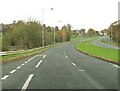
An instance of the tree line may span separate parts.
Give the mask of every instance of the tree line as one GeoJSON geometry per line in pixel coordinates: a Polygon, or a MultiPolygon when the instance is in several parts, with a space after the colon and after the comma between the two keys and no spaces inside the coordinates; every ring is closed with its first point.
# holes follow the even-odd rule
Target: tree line
{"type": "Polygon", "coordinates": [[[49,45],[54,44],[54,30],[55,32],[55,42],[57,43],[65,41],[70,41],[71,35],[71,26],[70,24],[64,25],[60,30],[57,26],[55,27],[47,26],[44,24],[42,24],[38,21],[36,21],[30,20],[26,22],[22,21],[17,21],[19,22],[14,21],[13,23],[9,24],[2,24],[2,50],[4,51],[11,50],[28,49],[39,47],[43,46],[42,45],[42,28],[44,32],[44,44],[45,46],[49,45]]]}
{"type": "Polygon", "coordinates": [[[75,35],[79,35],[79,34],[84,37],[88,37],[99,36],[101,35],[100,32],[95,30],[96,29],[90,28],[89,28],[87,32],[86,29],[83,28],[79,30],[73,30],[73,34],[75,35]]]}

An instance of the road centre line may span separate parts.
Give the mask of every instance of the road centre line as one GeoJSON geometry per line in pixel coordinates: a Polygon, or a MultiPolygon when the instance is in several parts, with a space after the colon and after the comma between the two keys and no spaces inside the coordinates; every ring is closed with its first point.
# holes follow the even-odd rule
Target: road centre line
{"type": "Polygon", "coordinates": [[[80,69],[77,71],[84,71],[86,70],[80,69]]]}
{"type": "Polygon", "coordinates": [[[13,70],[9,73],[13,74],[12,73],[16,72],[16,70],[13,70]]]}
{"type": "Polygon", "coordinates": [[[43,57],[43,60],[46,56],[45,54],[43,57]]]}
{"type": "Polygon", "coordinates": [[[75,66],[77,65],[75,63],[71,63],[75,66]]]}
{"type": "Polygon", "coordinates": [[[1,80],[4,80],[9,77],[9,75],[5,75],[2,79],[1,77],[1,80]]]}
{"type": "Polygon", "coordinates": [[[120,68],[118,65],[113,64],[114,67],[120,68]]]}
{"type": "Polygon", "coordinates": [[[2,79],[1,77],[1,80],[4,80],[9,77],[9,75],[5,75],[2,79]]]}
{"type": "Polygon", "coordinates": [[[30,74],[28,78],[22,88],[21,91],[25,91],[27,88],[29,84],[32,79],[32,78],[34,75],[35,74],[30,74]]]}
{"type": "Polygon", "coordinates": [[[39,62],[35,67],[38,68],[42,61],[41,59],[39,62]]]}

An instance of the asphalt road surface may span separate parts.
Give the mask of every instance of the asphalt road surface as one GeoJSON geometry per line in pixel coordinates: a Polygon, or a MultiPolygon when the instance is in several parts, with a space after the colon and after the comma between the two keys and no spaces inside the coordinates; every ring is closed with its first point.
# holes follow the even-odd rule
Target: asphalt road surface
{"type": "MultiPolygon", "coordinates": [[[[12,62],[7,63],[2,65],[2,79],[1,77],[2,85],[2,89],[19,89],[16,91],[24,91],[27,89],[118,89],[118,72],[119,66],[104,61],[100,59],[94,58],[79,52],[75,49],[75,45],[80,41],[71,41],[73,42],[69,42],[63,43],[51,48],[44,52],[40,54],[12,62]]],[[[103,90],[106,91],[111,91],[109,90],[103,90]]]]}
{"type": "MultiPolygon", "coordinates": [[[[102,39],[106,39],[107,41],[107,36],[103,36],[103,37],[98,38],[92,42],[92,44],[98,46],[108,48],[116,49],[120,49],[120,47],[110,44],[104,43],[103,44],[102,39]]],[[[109,38],[108,41],[110,42],[109,38]]]]}

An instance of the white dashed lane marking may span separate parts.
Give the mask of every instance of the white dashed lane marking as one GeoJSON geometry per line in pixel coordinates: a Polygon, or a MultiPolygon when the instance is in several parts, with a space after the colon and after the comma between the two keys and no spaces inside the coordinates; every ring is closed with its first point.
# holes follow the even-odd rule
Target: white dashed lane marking
{"type": "Polygon", "coordinates": [[[65,57],[68,59],[68,56],[65,57]]]}
{"type": "Polygon", "coordinates": [[[75,63],[71,63],[75,66],[77,65],[75,63]]]}
{"type": "MultiPolygon", "coordinates": [[[[23,66],[36,57],[39,56],[43,56],[44,59],[46,56],[45,54],[44,56],[42,55],[35,55],[35,56],[26,61],[25,63],[21,64],[22,65],[20,66],[19,66],[15,69],[17,70],[14,70],[10,71],[11,74],[15,72],[19,69],[21,68],[21,66],[23,66]]],[[[0,79],[3,80],[4,80],[8,78],[9,76],[10,75],[6,75],[2,78],[0,79]]],[[[35,66],[37,67],[41,64],[42,60],[40,60],[40,62],[35,66]]]]}
{"type": "Polygon", "coordinates": [[[9,75],[5,75],[2,79],[1,77],[1,80],[4,80],[9,77],[9,75]]]}
{"type": "Polygon", "coordinates": [[[30,74],[28,78],[22,88],[21,91],[25,91],[27,88],[29,84],[32,79],[32,78],[34,75],[35,74],[30,74]]]}
{"type": "Polygon", "coordinates": [[[38,61],[40,62],[35,66],[37,69],[42,62],[42,60],[38,61]]]}
{"type": "Polygon", "coordinates": [[[16,72],[16,70],[13,70],[9,73],[13,74],[12,73],[16,72]]]}
{"type": "Polygon", "coordinates": [[[84,71],[86,70],[80,69],[78,70],[80,71],[84,71]]]}
{"type": "Polygon", "coordinates": [[[46,56],[45,54],[43,57],[43,60],[46,56]]]}

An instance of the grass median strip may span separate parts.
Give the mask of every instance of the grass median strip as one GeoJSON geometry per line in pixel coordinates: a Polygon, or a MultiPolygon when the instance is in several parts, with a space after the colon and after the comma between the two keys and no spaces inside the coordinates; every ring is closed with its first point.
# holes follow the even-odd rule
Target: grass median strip
{"type": "Polygon", "coordinates": [[[100,47],[92,45],[91,42],[92,41],[94,40],[88,40],[90,41],[86,41],[82,43],[77,44],[76,47],[77,49],[81,51],[90,55],[96,56],[96,57],[108,60],[109,61],[117,63],[120,63],[120,60],[118,58],[118,54],[120,51],[120,50],[113,49],[100,47]]]}
{"type": "Polygon", "coordinates": [[[12,54],[7,55],[3,56],[2,57],[2,61],[3,63],[6,62],[17,59],[22,58],[28,56],[34,55],[42,52],[48,49],[48,47],[43,47],[45,48],[40,48],[30,51],[26,51],[22,53],[12,54]]]}

